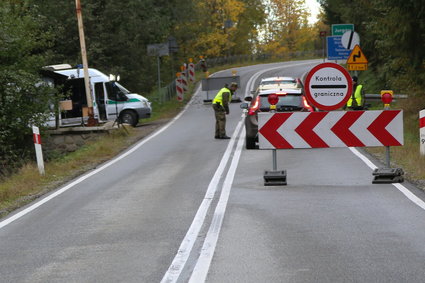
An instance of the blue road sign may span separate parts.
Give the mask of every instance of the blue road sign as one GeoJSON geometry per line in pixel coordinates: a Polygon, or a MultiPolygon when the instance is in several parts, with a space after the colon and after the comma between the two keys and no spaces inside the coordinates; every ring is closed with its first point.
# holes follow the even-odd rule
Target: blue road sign
{"type": "Polygon", "coordinates": [[[350,55],[351,50],[346,49],[342,44],[341,41],[342,36],[328,36],[327,39],[327,54],[328,60],[347,60],[350,55]]]}

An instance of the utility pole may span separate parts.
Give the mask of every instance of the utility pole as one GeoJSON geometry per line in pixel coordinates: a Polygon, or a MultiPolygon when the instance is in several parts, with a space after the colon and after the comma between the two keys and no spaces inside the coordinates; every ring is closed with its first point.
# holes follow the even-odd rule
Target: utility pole
{"type": "Polygon", "coordinates": [[[89,127],[97,125],[98,121],[94,118],[94,114],[93,103],[90,85],[90,81],[88,69],[88,65],[86,48],[84,31],[82,15],[81,2],[80,0],[76,0],[76,10],[78,23],[79,35],[80,41],[81,53],[83,64],[84,75],[85,87],[87,103],[88,111],[88,125],[89,127]]]}

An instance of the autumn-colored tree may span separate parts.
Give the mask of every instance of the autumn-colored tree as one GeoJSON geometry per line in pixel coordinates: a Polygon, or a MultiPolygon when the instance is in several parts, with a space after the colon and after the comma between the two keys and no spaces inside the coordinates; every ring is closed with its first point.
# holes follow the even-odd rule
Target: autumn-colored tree
{"type": "Polygon", "coordinates": [[[264,43],[262,47],[264,51],[280,55],[284,53],[312,49],[313,45],[313,39],[315,35],[314,29],[308,24],[309,13],[305,7],[305,0],[267,0],[267,16],[266,23],[263,27],[263,33],[264,43]]]}
{"type": "Polygon", "coordinates": [[[236,44],[230,40],[236,32],[238,24],[239,17],[245,9],[243,1],[237,0],[214,0],[208,1],[198,0],[196,3],[197,12],[199,10],[197,26],[198,24],[198,33],[194,42],[194,48],[201,51],[206,55],[211,57],[216,56],[222,56],[229,53],[232,47],[236,44]]]}

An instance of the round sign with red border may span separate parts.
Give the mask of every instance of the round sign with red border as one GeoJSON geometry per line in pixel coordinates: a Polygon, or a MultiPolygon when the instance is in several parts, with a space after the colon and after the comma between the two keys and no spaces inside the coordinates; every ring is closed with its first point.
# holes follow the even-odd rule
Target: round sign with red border
{"type": "Polygon", "coordinates": [[[341,66],[335,63],[322,63],[311,69],[306,78],[305,83],[305,92],[308,102],[321,110],[334,110],[343,107],[349,99],[353,91],[352,79],[348,71],[341,66]]]}

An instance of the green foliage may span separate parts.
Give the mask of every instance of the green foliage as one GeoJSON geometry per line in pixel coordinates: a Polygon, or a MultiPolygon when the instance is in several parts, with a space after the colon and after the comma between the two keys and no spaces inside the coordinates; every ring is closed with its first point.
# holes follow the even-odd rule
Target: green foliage
{"type": "Polygon", "coordinates": [[[41,125],[47,116],[42,114],[48,112],[48,95],[44,86],[35,87],[39,81],[38,72],[43,63],[44,58],[43,51],[48,45],[48,32],[41,32],[39,24],[42,19],[33,9],[29,9],[24,3],[15,3],[3,0],[0,4],[0,17],[2,21],[0,28],[0,146],[0,177],[13,168],[13,165],[24,161],[30,148],[26,145],[32,142],[30,124],[41,125]]]}
{"type": "Polygon", "coordinates": [[[414,85],[425,86],[425,51],[423,47],[425,43],[425,10],[422,0],[403,1],[399,0],[381,0],[373,1],[361,0],[354,2],[350,0],[321,0],[322,5],[325,11],[328,24],[347,23],[353,23],[361,38],[362,49],[369,61],[369,65],[376,74],[383,85],[398,90],[404,91],[414,85]]]}
{"type": "Polygon", "coordinates": [[[267,0],[267,9],[266,11],[268,16],[262,29],[264,30],[264,42],[261,47],[265,52],[279,55],[283,55],[289,52],[304,51],[313,49],[317,38],[318,31],[313,27],[308,24],[308,18],[309,14],[305,7],[305,0],[267,0]]]}

